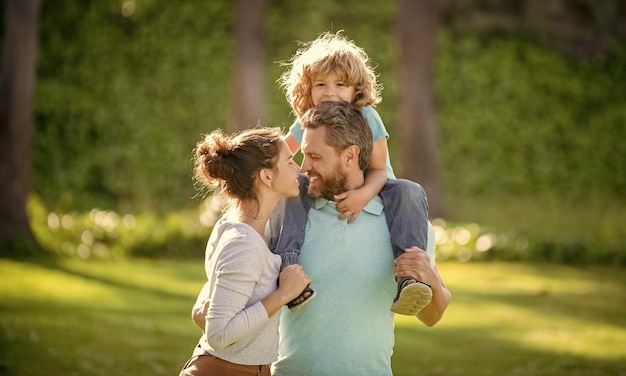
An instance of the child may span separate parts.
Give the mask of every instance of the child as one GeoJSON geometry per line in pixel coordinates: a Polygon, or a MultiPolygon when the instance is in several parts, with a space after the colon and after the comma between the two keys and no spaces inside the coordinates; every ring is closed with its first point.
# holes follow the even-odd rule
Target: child
{"type": "MultiPolygon", "coordinates": [[[[386,139],[388,135],[380,117],[373,107],[381,101],[380,93],[381,87],[376,81],[376,76],[365,51],[339,33],[335,34],[326,32],[296,52],[286,65],[291,67],[278,79],[294,112],[299,119],[308,109],[324,101],[343,101],[355,104],[361,110],[373,133],[374,147],[363,187],[335,196],[340,219],[348,219],[348,223],[354,222],[365,205],[379,193],[383,199],[396,259],[407,248],[414,245],[426,250],[427,233],[435,234],[425,227],[403,217],[407,210],[403,210],[400,202],[407,190],[397,186],[414,182],[404,181],[387,185],[387,179],[395,179],[388,155],[386,139]],[[407,223],[416,224],[408,233],[398,227],[406,228],[407,223]],[[402,222],[389,218],[390,214],[402,217],[402,222]]],[[[398,279],[398,293],[390,309],[396,314],[415,315],[430,302],[433,293],[428,285],[412,278],[404,277],[398,279]]],[[[282,237],[278,247],[274,252],[281,255],[284,265],[296,263],[304,236],[303,229],[297,229],[295,224],[303,221],[296,219],[283,224],[283,231],[288,225],[290,237],[294,232],[300,235],[295,239],[282,237]]],[[[300,122],[296,119],[285,139],[293,154],[299,150],[303,132],[300,122]]],[[[287,305],[293,312],[311,301],[316,293],[308,286],[299,297],[287,305]]],[[[308,208],[302,208],[305,219],[308,208]]]]}

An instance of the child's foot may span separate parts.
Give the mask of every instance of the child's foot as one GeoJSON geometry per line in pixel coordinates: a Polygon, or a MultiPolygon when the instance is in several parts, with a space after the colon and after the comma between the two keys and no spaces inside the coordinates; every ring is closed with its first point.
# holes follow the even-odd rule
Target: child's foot
{"type": "Polygon", "coordinates": [[[311,288],[308,285],[299,296],[291,302],[287,304],[287,306],[291,312],[295,312],[299,310],[313,300],[317,293],[311,288]]]}
{"type": "Polygon", "coordinates": [[[390,310],[397,314],[414,316],[430,303],[432,296],[432,291],[429,285],[411,278],[404,277],[398,280],[398,292],[390,310]]]}

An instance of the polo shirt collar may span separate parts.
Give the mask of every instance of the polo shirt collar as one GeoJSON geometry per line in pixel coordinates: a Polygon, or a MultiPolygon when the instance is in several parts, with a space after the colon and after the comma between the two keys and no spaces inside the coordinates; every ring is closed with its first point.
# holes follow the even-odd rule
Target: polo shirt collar
{"type": "MultiPolygon", "coordinates": [[[[382,214],[384,207],[381,198],[376,196],[366,204],[363,210],[369,213],[374,215],[378,215],[382,214]]],[[[313,208],[318,210],[322,208],[327,205],[332,208],[336,210],[336,202],[327,200],[323,198],[315,198],[314,201],[313,208]]]]}

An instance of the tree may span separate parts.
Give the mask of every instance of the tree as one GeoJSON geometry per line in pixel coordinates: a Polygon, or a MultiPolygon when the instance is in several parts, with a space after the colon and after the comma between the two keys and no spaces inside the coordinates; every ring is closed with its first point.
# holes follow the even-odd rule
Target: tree
{"type": "MultiPolygon", "coordinates": [[[[30,185],[31,171],[31,144],[33,103],[37,44],[39,5],[39,0],[7,0],[5,11],[5,28],[2,67],[0,86],[0,182],[0,241],[29,240],[33,238],[27,214],[27,203],[30,185]]],[[[0,248],[0,253],[8,250],[0,248]]]]}
{"type": "Polygon", "coordinates": [[[439,5],[437,0],[399,0],[397,11],[396,27],[397,39],[399,43],[398,74],[399,99],[398,116],[400,138],[401,176],[420,183],[427,193],[429,202],[429,213],[431,217],[445,217],[444,201],[440,185],[436,152],[437,142],[433,87],[433,68],[436,51],[437,35],[439,24],[439,5]]]}
{"type": "Polygon", "coordinates": [[[235,6],[235,65],[233,81],[233,86],[229,127],[230,131],[241,130],[255,125],[263,119],[265,106],[265,90],[264,86],[265,78],[264,40],[262,31],[266,4],[266,0],[237,0],[235,6]]]}

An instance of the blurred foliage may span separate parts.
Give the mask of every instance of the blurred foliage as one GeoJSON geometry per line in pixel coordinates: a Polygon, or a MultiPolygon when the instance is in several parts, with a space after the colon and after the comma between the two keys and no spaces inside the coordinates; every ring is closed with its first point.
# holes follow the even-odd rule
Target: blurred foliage
{"type": "Polygon", "coordinates": [[[29,202],[29,216],[34,235],[38,243],[44,245],[46,250],[54,254],[85,259],[122,259],[128,257],[171,258],[184,259],[189,258],[202,259],[213,221],[218,213],[216,209],[203,204],[195,210],[172,211],[164,216],[153,212],[143,212],[137,215],[128,214],[122,215],[115,211],[94,208],[87,212],[49,212],[38,197],[32,196],[29,202]],[[202,222],[202,215],[212,217],[202,222]]]}
{"type": "MultiPolygon", "coordinates": [[[[38,243],[45,245],[46,250],[54,254],[91,260],[104,259],[123,259],[127,257],[169,258],[182,259],[203,259],[206,242],[213,226],[221,211],[221,201],[211,197],[204,201],[199,210],[172,211],[165,216],[144,212],[137,216],[128,214],[123,215],[111,210],[92,209],[86,213],[74,212],[64,213],[48,212],[38,197],[32,196],[29,205],[29,214],[32,228],[38,243]]],[[[461,262],[497,260],[516,261],[550,261],[568,264],[596,263],[620,265],[626,265],[626,254],[620,251],[622,245],[620,232],[614,232],[603,238],[585,242],[574,240],[556,241],[554,237],[512,229],[505,232],[496,227],[482,226],[476,223],[455,223],[436,218],[432,223],[436,234],[436,258],[438,262],[455,261],[461,262]]]]}
{"type": "Polygon", "coordinates": [[[94,206],[119,209],[125,212],[144,210],[168,209],[189,204],[194,191],[191,182],[191,150],[201,133],[225,124],[225,95],[228,91],[228,73],[232,51],[230,6],[228,2],[204,2],[180,4],[173,2],[141,1],[130,18],[122,16],[119,1],[77,3],[63,1],[42,3],[40,56],[38,71],[34,156],[34,189],[49,206],[56,208],[85,210],[94,206]]]}
{"type": "MultiPolygon", "coordinates": [[[[34,156],[34,190],[48,206],[57,210],[87,210],[95,206],[128,212],[195,206],[191,172],[191,151],[201,134],[226,124],[232,50],[231,21],[233,8],[229,0],[180,4],[158,1],[140,1],[125,18],[119,1],[77,3],[66,0],[43,4],[37,91],[34,156]]],[[[436,66],[436,88],[442,177],[448,194],[464,195],[497,193],[569,195],[583,199],[591,192],[619,195],[626,190],[626,171],[622,167],[626,152],[620,141],[626,137],[626,85],[626,53],[623,48],[604,58],[574,62],[522,39],[480,38],[447,32],[443,28],[436,66]]],[[[277,62],[288,58],[297,48],[292,30],[308,41],[325,29],[346,29],[346,34],[369,52],[386,87],[380,111],[390,131],[392,160],[396,161],[393,135],[395,127],[394,51],[392,40],[393,4],[377,9],[356,2],[349,13],[338,11],[346,5],[328,1],[308,9],[289,1],[273,2],[267,12],[266,41],[269,57],[267,78],[269,105],[267,124],[287,127],[292,117],[275,81],[283,69],[277,62]],[[360,20],[364,17],[371,21],[364,25],[360,20]]]]}
{"type": "Polygon", "coordinates": [[[613,58],[575,63],[523,41],[497,39],[485,42],[470,38],[456,39],[444,33],[437,66],[437,106],[440,135],[441,171],[446,185],[454,187],[454,194],[466,195],[496,193],[564,196],[583,200],[595,193],[623,196],[626,189],[626,149],[620,141],[626,139],[626,89],[626,50],[617,51],[613,58]]]}
{"type": "MultiPolygon", "coordinates": [[[[78,255],[83,231],[92,232],[93,244],[104,244],[111,256],[119,252],[135,255],[195,254],[203,249],[208,228],[198,228],[197,219],[199,202],[192,181],[192,150],[202,134],[226,125],[230,102],[230,82],[233,53],[233,2],[229,0],[198,1],[177,3],[158,0],[125,1],[115,0],[77,2],[62,0],[42,3],[33,154],[33,193],[43,214],[34,218],[39,236],[51,231],[51,248],[78,255]],[[117,218],[115,231],[104,230],[93,218],[103,211],[117,218]],[[73,218],[74,227],[50,229],[50,215],[73,218]],[[124,226],[124,218],[134,218],[136,226],[132,231],[124,226]],[[68,238],[70,246],[58,240],[68,238]]],[[[488,218],[463,210],[459,202],[479,202],[484,208],[523,196],[577,206],[599,198],[623,208],[626,189],[626,148],[621,144],[626,137],[626,46],[623,39],[609,37],[614,27],[602,27],[614,1],[597,5],[585,3],[594,17],[591,24],[580,24],[580,33],[560,33],[554,46],[549,43],[555,32],[545,29],[538,33],[528,29],[535,18],[517,2],[475,0],[463,3],[444,1],[443,20],[435,72],[439,165],[446,198],[450,203],[450,220],[459,223],[480,221],[483,226],[497,225],[514,212],[488,218]],[[611,40],[588,54],[566,54],[569,48],[595,29],[602,31],[601,40],[611,40]],[[503,22],[521,15],[517,23],[503,22]]],[[[276,80],[284,68],[277,63],[290,57],[298,47],[298,41],[312,41],[320,32],[341,30],[369,53],[384,86],[383,102],[377,107],[391,135],[389,142],[392,164],[398,165],[396,138],[396,91],[394,25],[395,3],[322,0],[309,3],[275,0],[268,3],[264,38],[267,51],[267,117],[262,123],[287,128],[293,118],[276,80]]],[[[510,226],[493,230],[528,235],[531,253],[554,260],[590,247],[588,238],[574,237],[569,242],[530,230],[512,220],[510,226]]],[[[611,232],[595,245],[607,253],[621,237],[611,232]]]]}

